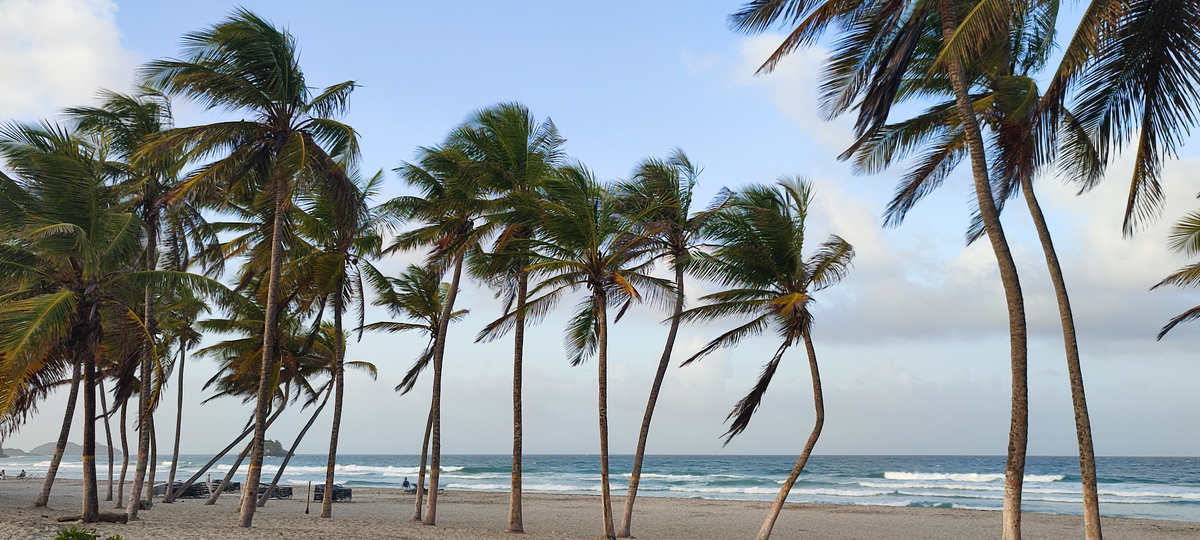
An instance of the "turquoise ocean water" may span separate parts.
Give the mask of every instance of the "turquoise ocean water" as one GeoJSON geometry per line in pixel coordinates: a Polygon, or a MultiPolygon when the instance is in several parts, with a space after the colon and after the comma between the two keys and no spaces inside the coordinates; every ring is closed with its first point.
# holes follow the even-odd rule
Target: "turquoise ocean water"
{"type": "MultiPolygon", "coordinates": [[[[789,502],[984,509],[1002,508],[1004,456],[814,456],[788,498],[789,502]]],[[[656,455],[646,457],[639,496],[752,500],[773,500],[795,461],[793,456],[656,455]]],[[[1107,516],[1200,521],[1200,458],[1140,457],[1100,457],[1097,463],[1102,514],[1107,516]]],[[[1080,514],[1081,494],[1077,457],[1029,457],[1027,462],[1023,500],[1024,511],[1061,514],[1080,514]]],[[[595,494],[600,492],[599,459],[594,455],[527,455],[524,461],[524,486],[525,492],[595,494]]],[[[511,457],[504,455],[444,455],[441,482],[445,489],[504,492],[508,491],[511,457]]],[[[413,455],[341,455],[337,469],[337,481],[347,486],[399,487],[406,477],[414,483],[420,457],[413,455]]],[[[325,455],[295,455],[285,472],[281,485],[300,485],[324,481],[325,455]]],[[[47,456],[0,459],[0,466],[12,474],[23,468],[32,474],[43,475],[49,463],[47,456]]],[[[612,488],[618,496],[626,491],[633,456],[612,456],[612,488]]],[[[187,477],[212,456],[181,455],[179,476],[187,477]]],[[[81,478],[82,467],[77,457],[64,462],[59,474],[69,478],[81,478]]],[[[276,473],[281,458],[267,458],[263,468],[265,480],[276,473]]],[[[234,459],[227,455],[214,469],[214,477],[222,476],[234,459]]],[[[160,459],[157,480],[164,481],[170,462],[160,459]]],[[[99,465],[106,466],[106,456],[98,456],[99,465]]]]}

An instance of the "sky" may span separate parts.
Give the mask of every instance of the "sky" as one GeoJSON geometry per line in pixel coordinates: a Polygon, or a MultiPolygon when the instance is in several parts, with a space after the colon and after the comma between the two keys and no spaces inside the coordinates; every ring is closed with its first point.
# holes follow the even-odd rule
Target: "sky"
{"type": "MultiPolygon", "coordinates": [[[[358,83],[345,120],[361,135],[363,170],[388,174],[380,201],[408,192],[393,170],[423,145],[435,145],[474,111],[499,102],[521,101],[539,118],[551,118],[567,140],[566,151],[607,181],[626,178],[639,161],[681,148],[703,168],[696,199],[707,202],[720,190],[801,174],[817,186],[809,239],[837,233],[856,247],[854,267],[843,283],[816,296],[814,338],[824,385],[826,419],[817,454],[1005,454],[1009,424],[1010,377],[1006,311],[995,261],[986,241],[963,247],[973,193],[965,166],[916,208],[900,228],[882,228],[881,215],[905,166],[863,177],[835,158],[853,140],[851,119],[824,120],[817,105],[817,82],[825,51],[821,46],[796,52],[765,77],[753,73],[781,39],[777,34],[748,37],[730,32],[725,20],[740,2],[354,2],[338,3],[291,0],[241,3],[296,36],[307,83],[317,88],[352,79],[358,83]]],[[[1055,239],[1075,313],[1097,455],[1200,455],[1200,366],[1195,357],[1198,327],[1183,325],[1162,341],[1153,338],[1165,321],[1200,301],[1191,290],[1149,288],[1188,260],[1165,248],[1171,223],[1199,205],[1193,196],[1200,177],[1200,146],[1190,139],[1164,169],[1165,208],[1159,220],[1129,240],[1121,236],[1121,219],[1131,168],[1128,152],[1111,167],[1103,184],[1083,196],[1052,173],[1038,179],[1037,191],[1055,239]]],[[[238,4],[221,1],[0,0],[0,119],[52,118],[64,107],[92,103],[99,87],[129,91],[141,63],[178,54],[181,35],[221,22],[238,4]]],[[[768,334],[666,375],[647,451],[671,454],[796,454],[813,425],[811,382],[802,348],[789,352],[748,430],[723,446],[724,419],[778,345],[768,334]]],[[[511,340],[473,344],[475,332],[500,313],[500,303],[480,284],[465,284],[458,301],[471,315],[450,330],[444,373],[442,434],[444,453],[505,453],[511,450],[511,340]]],[[[1057,307],[1039,243],[1021,200],[1010,205],[1002,218],[1019,270],[1029,323],[1030,455],[1072,455],[1077,448],[1057,307]]],[[[525,453],[594,453],[598,450],[595,362],[571,368],[561,345],[570,301],[526,334],[525,453]]],[[[392,391],[424,344],[418,336],[368,335],[349,344],[348,359],[373,362],[379,377],[348,374],[340,453],[418,453],[429,403],[429,379],[403,397],[392,391]]],[[[612,452],[632,453],[653,374],[666,335],[665,312],[638,306],[610,330],[609,412],[612,452]]],[[[227,398],[200,403],[212,395],[200,387],[216,371],[213,359],[195,358],[186,363],[183,453],[215,452],[239,432],[253,407],[227,398]]],[[[36,418],[2,444],[27,449],[57,438],[66,392],[45,401],[36,418]]],[[[676,364],[737,321],[730,320],[682,327],[674,356],[676,364]]],[[[310,414],[295,407],[285,412],[267,435],[288,445],[310,414]]],[[[232,116],[201,109],[181,99],[175,102],[177,126],[232,116]]],[[[299,448],[300,453],[325,453],[331,420],[326,412],[299,448]]],[[[160,453],[173,438],[174,383],[158,413],[160,453]]],[[[392,276],[423,256],[412,252],[377,263],[392,276]]],[[[718,289],[710,283],[688,281],[689,302],[718,289]]],[[[388,314],[371,308],[367,320],[384,320],[388,314]]]]}

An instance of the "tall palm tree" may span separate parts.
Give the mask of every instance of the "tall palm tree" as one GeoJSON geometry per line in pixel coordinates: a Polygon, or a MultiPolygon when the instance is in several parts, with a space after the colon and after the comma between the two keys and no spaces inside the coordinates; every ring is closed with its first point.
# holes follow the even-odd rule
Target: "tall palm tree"
{"type": "Polygon", "coordinates": [[[940,76],[952,92],[970,161],[979,218],[997,262],[1009,317],[1010,361],[1012,375],[1011,414],[1002,527],[1005,540],[1020,539],[1020,509],[1028,435],[1027,334],[1024,304],[1017,270],[999,218],[999,208],[990,185],[986,150],[980,125],[971,101],[971,81],[966,66],[983,52],[1002,50],[1013,17],[1023,11],[1006,2],[957,3],[953,0],[908,0],[897,2],[878,0],[808,2],[804,0],[751,0],[729,18],[734,30],[758,34],[777,25],[790,25],[789,34],[758,71],[768,73],[788,54],[813,42],[832,26],[847,29],[830,56],[822,83],[826,112],[832,118],[855,106],[858,110],[856,146],[873,135],[882,126],[897,95],[907,90],[904,84],[906,77],[940,76]],[[934,64],[913,61],[915,52],[922,47],[939,50],[934,64]],[[959,15],[966,14],[969,27],[979,30],[967,41],[957,34],[959,15]]]}
{"type": "MultiPolygon", "coordinates": [[[[428,344],[395,389],[403,395],[412,390],[420,373],[432,363],[441,319],[451,285],[442,282],[440,273],[419,266],[411,265],[397,278],[387,277],[376,271],[370,270],[364,272],[376,294],[374,305],[386,307],[391,316],[405,318],[416,322],[392,321],[381,321],[363,325],[361,330],[380,331],[390,333],[417,331],[427,336],[428,344]]],[[[413,521],[421,521],[425,474],[433,421],[432,402],[423,440],[417,482],[413,521]]],[[[451,323],[459,321],[467,314],[467,309],[451,312],[451,323]]]]}
{"type": "MultiPolygon", "coordinates": [[[[1099,504],[1092,439],[1073,315],[1064,279],[1049,229],[1033,188],[1033,179],[1046,165],[1039,156],[1052,155],[1061,145],[1063,154],[1082,154],[1074,159],[1088,159],[1090,171],[1084,187],[1097,181],[1103,166],[1084,126],[1067,110],[1055,114],[1062,119],[1061,127],[1040,121],[1037,115],[1041,98],[1032,75],[1044,66],[1053,40],[1053,9],[1045,4],[1015,25],[1003,54],[978,60],[972,65],[973,86],[978,89],[972,104],[987,127],[993,164],[991,176],[999,204],[1021,191],[1042,245],[1058,303],[1074,409],[1080,458],[1086,539],[1100,540],[1099,504]]],[[[936,104],[914,118],[883,126],[854,151],[856,167],[863,172],[876,172],[916,152],[920,157],[903,180],[885,214],[885,224],[897,226],[920,199],[937,188],[961,160],[965,152],[965,141],[953,101],[936,104]]],[[[915,80],[908,83],[916,90],[901,100],[920,94],[926,97],[949,93],[947,86],[930,81],[915,80]]],[[[977,214],[967,237],[970,242],[984,233],[977,214]]],[[[920,58],[934,51],[918,51],[916,61],[932,62],[932,58],[920,58]]]]}
{"type": "Polygon", "coordinates": [[[467,153],[483,186],[497,196],[494,213],[487,218],[499,229],[489,257],[480,258],[472,267],[472,274],[499,289],[509,307],[501,318],[481,332],[476,341],[496,339],[511,329],[514,337],[513,373],[513,451],[507,531],[524,532],[521,501],[523,440],[522,397],[524,334],[527,318],[525,307],[528,299],[529,281],[528,273],[529,255],[519,249],[520,241],[532,237],[538,224],[535,201],[541,188],[553,175],[563,158],[561,147],[564,142],[552,121],[538,122],[526,106],[517,103],[503,103],[480,111],[452,134],[452,139],[467,153]]]}
{"type": "Polygon", "coordinates": [[[652,418],[657,400],[671,357],[685,302],[684,277],[696,249],[704,214],[691,214],[692,192],[701,168],[693,164],[682,150],[676,149],[665,159],[646,159],[638,165],[631,180],[617,185],[616,191],[621,213],[632,217],[654,254],[652,260],[666,260],[673,270],[676,295],[665,346],[654,378],[640,430],[631,473],[630,484],[617,534],[621,538],[631,538],[631,522],[652,418]]]}
{"type": "Polygon", "coordinates": [[[448,326],[451,321],[462,273],[464,258],[480,250],[480,244],[492,228],[486,222],[476,225],[490,206],[475,175],[471,172],[466,154],[457,146],[449,144],[440,147],[419,149],[418,164],[406,163],[396,170],[407,183],[420,191],[420,195],[401,196],[384,203],[380,209],[385,216],[408,221],[415,220],[421,223],[420,227],[400,233],[383,253],[387,254],[422,247],[432,247],[428,257],[428,264],[441,272],[451,267],[452,277],[444,302],[432,356],[433,378],[429,497],[422,521],[425,525],[435,525],[441,450],[440,425],[441,378],[448,326]]]}
{"type": "MultiPolygon", "coordinates": [[[[335,388],[333,418],[326,473],[325,493],[333,493],[333,488],[338,439],[343,408],[345,343],[344,339],[343,316],[349,304],[358,304],[360,327],[365,303],[361,267],[372,267],[368,259],[377,257],[382,247],[382,237],[375,231],[377,217],[369,205],[369,199],[376,194],[383,177],[381,171],[369,179],[361,180],[353,174],[354,192],[348,195],[350,202],[334,201],[320,194],[312,200],[299,220],[300,233],[312,245],[313,256],[300,258],[292,264],[298,267],[292,271],[311,271],[312,294],[320,299],[321,305],[332,304],[333,318],[333,380],[335,388]]],[[[324,497],[320,517],[329,519],[332,515],[332,497],[324,497]]]]}
{"type": "MultiPolygon", "coordinates": [[[[269,369],[276,350],[280,303],[280,277],[284,254],[283,238],[288,207],[297,191],[327,190],[338,195],[352,193],[352,184],[345,174],[345,165],[358,157],[358,146],[354,130],[333,118],[344,113],[356,83],[348,81],[331,86],[312,96],[299,65],[296,38],[246,9],[238,9],[222,24],[184,36],[184,60],[156,60],[145,67],[146,80],[154,87],[191,98],[210,108],[249,112],[254,120],[232,121],[171,130],[147,147],[147,154],[184,149],[196,157],[225,154],[187,178],[181,189],[202,200],[221,201],[225,193],[263,191],[262,199],[270,198],[273,218],[263,346],[253,440],[247,486],[257,486],[260,480],[267,407],[271,398],[269,369]]],[[[256,490],[248,489],[243,492],[239,526],[252,526],[256,490]]]]}
{"type": "Polygon", "coordinates": [[[141,222],[120,205],[119,192],[110,185],[105,150],[56,125],[8,125],[0,130],[0,153],[17,176],[7,181],[27,192],[22,216],[1,218],[17,229],[15,242],[0,244],[0,275],[19,284],[0,304],[0,418],[27,416],[50,378],[58,379],[68,366],[76,364],[75,377],[81,373],[84,405],[83,462],[84,487],[81,520],[98,521],[99,513],[95,463],[95,437],[97,366],[105,331],[103,320],[115,313],[127,320],[138,320],[136,297],[131,297],[125,271],[134,261],[139,248],[141,222]]]}
{"type": "MultiPolygon", "coordinates": [[[[148,139],[171,127],[172,119],[170,103],[166,96],[154,90],[143,89],[137,95],[130,95],[106,91],[101,92],[102,105],[98,107],[79,107],[68,109],[67,114],[85,131],[95,133],[105,138],[114,154],[126,163],[121,185],[131,198],[130,202],[145,228],[144,268],[153,272],[158,265],[159,239],[169,195],[176,188],[180,170],[186,161],[180,152],[141,156],[136,161],[133,157],[148,139]]],[[[154,468],[150,458],[152,428],[152,367],[159,359],[152,357],[157,349],[148,343],[141,359],[138,424],[139,442],[133,489],[134,497],[127,512],[135,519],[139,505],[136,497],[141,493],[148,466],[154,468]]],[[[148,284],[143,297],[144,320],[150,334],[157,334],[156,319],[153,312],[155,292],[148,284]]]]}
{"type": "Polygon", "coordinates": [[[592,174],[581,166],[573,165],[561,168],[555,180],[546,185],[546,199],[541,205],[542,225],[537,236],[528,241],[533,259],[528,272],[541,278],[532,291],[531,309],[547,309],[566,293],[581,288],[588,292],[568,324],[565,342],[572,365],[578,365],[594,354],[597,359],[598,381],[598,404],[603,532],[606,538],[616,538],[610,495],[607,394],[609,307],[615,307],[615,320],[619,320],[632,303],[646,298],[661,302],[672,295],[671,283],[648,275],[650,248],[647,241],[632,229],[630,222],[640,221],[640,215],[631,220],[619,215],[617,199],[597,182],[592,174]]]}
{"type": "Polygon", "coordinates": [[[720,335],[684,363],[691,363],[722,347],[730,347],[745,339],[770,330],[781,337],[781,345],[765,366],[755,386],[734,408],[729,417],[732,421],[726,436],[726,443],[747,428],[788,348],[802,341],[807,353],[812,379],[816,418],[814,427],[796,464],[784,483],[757,536],[759,540],[767,540],[792,487],[801,473],[820,435],[824,421],[823,396],[816,355],[811,336],[813,294],[841,281],[849,270],[854,253],[852,245],[832,234],[810,258],[803,257],[806,223],[813,194],[812,185],[803,179],[784,177],[775,186],[751,185],[737,192],[725,207],[713,213],[705,227],[705,234],[715,245],[711,253],[702,254],[695,264],[698,274],[715,280],[728,289],[700,298],[705,304],[681,313],[684,320],[707,320],[732,316],[753,317],[750,321],[720,335]]]}

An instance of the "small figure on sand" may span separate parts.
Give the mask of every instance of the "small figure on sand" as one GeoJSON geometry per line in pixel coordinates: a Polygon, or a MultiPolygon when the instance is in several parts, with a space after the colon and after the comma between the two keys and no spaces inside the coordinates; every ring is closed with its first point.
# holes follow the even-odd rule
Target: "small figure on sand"
{"type": "Polygon", "coordinates": [[[404,493],[416,493],[417,489],[415,484],[410,483],[406,476],[405,476],[402,486],[404,493]]]}
{"type": "Polygon", "coordinates": [[[26,471],[23,469],[22,469],[18,477],[19,478],[25,478],[26,476],[26,471]]]}
{"type": "Polygon", "coordinates": [[[4,480],[6,478],[5,471],[2,469],[0,469],[0,480],[4,480]]]}

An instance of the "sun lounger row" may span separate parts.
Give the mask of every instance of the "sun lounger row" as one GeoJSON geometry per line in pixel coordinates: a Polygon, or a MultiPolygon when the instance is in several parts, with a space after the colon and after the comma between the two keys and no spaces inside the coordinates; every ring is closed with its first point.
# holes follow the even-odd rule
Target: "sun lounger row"
{"type": "MultiPolygon", "coordinates": [[[[333,494],[332,499],[334,502],[343,501],[352,501],[352,488],[346,488],[338,484],[334,484],[332,490],[333,494]]],[[[318,485],[314,486],[314,501],[322,501],[324,496],[324,491],[325,487],[322,483],[318,485]]]]}

